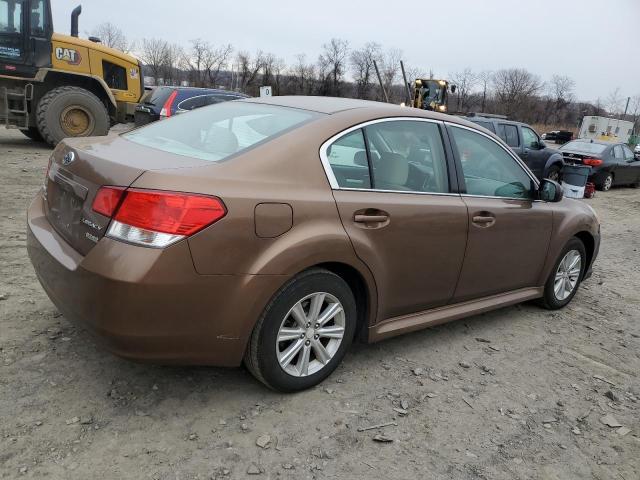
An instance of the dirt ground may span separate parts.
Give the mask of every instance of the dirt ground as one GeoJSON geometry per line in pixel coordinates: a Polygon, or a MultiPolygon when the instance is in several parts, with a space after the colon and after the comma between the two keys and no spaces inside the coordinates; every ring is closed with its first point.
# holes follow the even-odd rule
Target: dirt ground
{"type": "Polygon", "coordinates": [[[0,130],[0,478],[111,479],[313,478],[476,479],[640,479],[640,189],[617,189],[589,200],[602,219],[603,242],[593,278],[586,281],[569,307],[553,313],[527,303],[372,345],[354,345],[341,367],[318,388],[288,396],[268,391],[243,369],[183,368],[136,364],[115,357],[97,347],[85,331],[62,318],[38,284],[25,250],[25,210],[42,182],[50,150],[23,137],[19,132],[0,130]],[[391,422],[389,426],[361,431],[367,427],[391,422]],[[392,442],[375,442],[376,434],[392,442]]]}

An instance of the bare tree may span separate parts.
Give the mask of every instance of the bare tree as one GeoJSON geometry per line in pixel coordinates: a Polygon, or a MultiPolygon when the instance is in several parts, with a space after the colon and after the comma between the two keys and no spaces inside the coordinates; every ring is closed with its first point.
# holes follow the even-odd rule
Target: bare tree
{"type": "Polygon", "coordinates": [[[213,47],[206,43],[203,58],[203,68],[209,85],[215,87],[218,81],[222,69],[226,68],[230,57],[233,51],[233,47],[229,44],[223,45],[217,48],[213,47]]]}
{"type": "MultiPolygon", "coordinates": [[[[386,51],[381,57],[379,64],[380,73],[382,78],[383,85],[389,96],[390,101],[398,100],[400,98],[404,98],[406,90],[402,84],[404,80],[400,79],[400,64],[403,54],[400,49],[393,48],[386,51]],[[393,88],[399,78],[402,89],[398,88],[393,88]]],[[[378,97],[382,99],[382,94],[378,97]]]]}
{"type": "Polygon", "coordinates": [[[239,87],[243,92],[247,92],[247,89],[254,84],[263,65],[264,61],[264,56],[263,52],[259,51],[253,57],[247,52],[240,51],[236,56],[236,60],[238,67],[238,73],[239,87]]]}
{"type": "Polygon", "coordinates": [[[111,22],[103,22],[95,27],[92,32],[92,35],[98,37],[103,45],[120,50],[128,54],[133,49],[134,45],[129,43],[122,30],[111,22]]]}
{"type": "Polygon", "coordinates": [[[573,90],[575,86],[575,81],[567,76],[557,75],[553,75],[548,85],[548,91],[551,102],[550,102],[554,119],[556,123],[561,123],[566,112],[567,107],[573,100],[573,90]]]}
{"type": "Polygon", "coordinates": [[[530,101],[531,97],[537,94],[543,86],[543,84],[539,77],[522,68],[513,68],[509,69],[503,69],[496,72],[492,79],[493,86],[495,91],[496,99],[500,105],[504,113],[508,116],[518,112],[530,101]]]}
{"type": "Polygon", "coordinates": [[[290,71],[290,76],[292,77],[293,89],[293,93],[300,94],[308,94],[312,93],[315,74],[315,67],[313,64],[307,63],[306,54],[299,54],[295,56],[296,61],[290,71]]]}
{"type": "Polygon", "coordinates": [[[162,75],[167,59],[167,54],[168,44],[165,40],[153,38],[149,39],[144,38],[142,41],[140,50],[138,54],[141,60],[150,71],[156,85],[157,85],[162,75]]]}
{"type": "Polygon", "coordinates": [[[207,56],[210,49],[209,43],[199,38],[197,39],[191,40],[191,50],[183,55],[182,66],[185,70],[188,70],[189,80],[192,85],[198,87],[203,87],[205,82],[204,71],[207,56]]]}
{"type": "Polygon", "coordinates": [[[182,78],[182,70],[181,68],[185,54],[181,45],[177,44],[167,44],[165,59],[163,66],[163,80],[165,85],[180,85],[182,78]]]}
{"type": "Polygon", "coordinates": [[[341,91],[341,83],[345,74],[347,57],[349,50],[348,41],[334,38],[329,42],[322,46],[323,50],[318,59],[318,63],[321,80],[323,84],[322,93],[328,95],[339,96],[341,91]]]}
{"type": "Polygon", "coordinates": [[[484,113],[486,107],[488,92],[489,92],[488,87],[492,80],[493,76],[493,72],[489,71],[483,71],[478,74],[478,81],[480,84],[482,89],[481,106],[481,112],[484,113]]]}
{"type": "Polygon", "coordinates": [[[368,99],[370,94],[371,85],[374,78],[374,61],[380,60],[380,45],[374,42],[369,42],[362,48],[351,51],[350,60],[355,86],[355,98],[368,99]]]}
{"type": "Polygon", "coordinates": [[[469,68],[465,68],[464,70],[453,73],[450,77],[452,84],[456,86],[456,111],[463,111],[469,108],[469,102],[473,88],[475,87],[478,81],[477,75],[469,68]]]}
{"type": "Polygon", "coordinates": [[[622,109],[623,100],[624,100],[622,95],[620,91],[620,87],[616,87],[607,97],[605,101],[605,106],[607,110],[610,114],[615,114],[619,113],[622,109]]]}

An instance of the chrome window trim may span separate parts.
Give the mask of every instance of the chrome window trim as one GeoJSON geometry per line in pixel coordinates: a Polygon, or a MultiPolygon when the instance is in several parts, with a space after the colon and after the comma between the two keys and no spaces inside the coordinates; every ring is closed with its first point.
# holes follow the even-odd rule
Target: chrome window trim
{"type": "MultiPolygon", "coordinates": [[[[346,191],[357,191],[379,193],[397,193],[404,194],[427,195],[449,196],[460,197],[461,194],[453,192],[444,193],[440,192],[425,192],[405,190],[397,190],[375,189],[360,188],[344,187],[340,187],[335,190],[346,191]]],[[[499,198],[505,198],[504,196],[499,198]]]]}
{"type": "MultiPolygon", "coordinates": [[[[331,167],[327,154],[328,147],[336,141],[354,131],[374,124],[393,121],[417,121],[436,124],[443,125],[443,121],[417,117],[389,117],[366,121],[341,131],[328,139],[321,145],[319,153],[324,170],[332,190],[343,190],[392,193],[407,193],[437,195],[458,195],[457,193],[449,192],[422,192],[397,190],[363,189],[343,187],[339,186],[331,167]]],[[[446,151],[444,144],[442,146],[446,156],[446,151]]]]}
{"type": "MultiPolygon", "coordinates": [[[[486,137],[497,145],[505,151],[508,155],[512,157],[527,175],[532,180],[533,180],[536,186],[539,187],[540,183],[524,163],[510,148],[506,148],[489,135],[476,129],[462,125],[450,122],[443,122],[448,126],[464,129],[471,131],[486,137]]],[[[495,197],[498,198],[511,198],[509,197],[495,197]]],[[[465,174],[462,171],[463,179],[465,174]]],[[[471,196],[479,196],[477,195],[468,195],[471,196]]]]}

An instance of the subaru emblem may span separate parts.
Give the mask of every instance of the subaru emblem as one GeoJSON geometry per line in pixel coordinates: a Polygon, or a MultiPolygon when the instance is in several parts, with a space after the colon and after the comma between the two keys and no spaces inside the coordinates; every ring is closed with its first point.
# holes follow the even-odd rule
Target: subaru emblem
{"type": "Polygon", "coordinates": [[[63,158],[62,164],[66,166],[67,165],[71,164],[75,159],[75,153],[71,151],[65,154],[63,158]]]}

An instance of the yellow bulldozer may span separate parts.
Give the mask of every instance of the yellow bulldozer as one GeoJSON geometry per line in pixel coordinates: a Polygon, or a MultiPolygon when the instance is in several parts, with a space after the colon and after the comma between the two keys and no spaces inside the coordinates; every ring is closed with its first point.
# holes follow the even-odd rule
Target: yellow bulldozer
{"type": "Polygon", "coordinates": [[[21,130],[28,137],[54,145],[66,137],[106,135],[113,124],[126,121],[133,116],[135,106],[144,92],[141,64],[137,59],[116,49],[106,47],[96,38],[82,39],[78,37],[78,18],[81,12],[81,6],[76,7],[71,14],[71,35],[53,33],[51,0],[0,0],[0,124],[21,130]]]}
{"type": "Polygon", "coordinates": [[[416,108],[441,112],[446,113],[447,111],[448,92],[455,93],[456,89],[456,85],[450,85],[448,81],[435,79],[415,79],[413,91],[414,92],[412,106],[416,108]]]}

